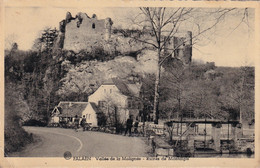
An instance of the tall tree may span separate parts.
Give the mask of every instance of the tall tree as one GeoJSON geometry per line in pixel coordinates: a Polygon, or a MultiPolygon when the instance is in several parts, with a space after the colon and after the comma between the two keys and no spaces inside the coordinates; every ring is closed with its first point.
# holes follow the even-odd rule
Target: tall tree
{"type": "MultiPolygon", "coordinates": [[[[58,35],[58,31],[55,27],[54,29],[50,28],[47,28],[43,30],[43,33],[42,33],[40,38],[39,39],[41,43],[41,47],[42,49],[47,51],[51,51],[54,45],[56,39],[58,35]]],[[[36,43],[38,42],[36,41],[35,41],[36,43]]]]}
{"type": "Polygon", "coordinates": [[[222,106],[222,110],[226,111],[230,114],[230,118],[233,119],[240,120],[240,123],[244,123],[245,121],[249,121],[253,119],[254,119],[254,68],[252,67],[241,67],[241,68],[231,71],[227,74],[224,75],[223,80],[225,82],[223,86],[221,86],[221,93],[220,102],[222,106]]]}
{"type": "Polygon", "coordinates": [[[207,33],[214,29],[222,20],[227,14],[235,10],[234,8],[222,9],[210,10],[208,11],[200,9],[188,8],[163,8],[159,7],[153,8],[147,7],[140,8],[141,13],[134,19],[134,23],[142,28],[145,33],[151,36],[136,36],[132,38],[145,44],[148,46],[147,48],[156,52],[156,56],[157,64],[155,78],[153,112],[154,119],[154,123],[158,123],[159,115],[159,105],[160,85],[160,81],[163,63],[170,57],[172,57],[188,40],[194,45],[207,33]],[[192,39],[187,39],[174,46],[171,43],[175,36],[180,32],[182,28],[187,28],[189,27],[196,27],[196,31],[194,31],[192,39]]]}

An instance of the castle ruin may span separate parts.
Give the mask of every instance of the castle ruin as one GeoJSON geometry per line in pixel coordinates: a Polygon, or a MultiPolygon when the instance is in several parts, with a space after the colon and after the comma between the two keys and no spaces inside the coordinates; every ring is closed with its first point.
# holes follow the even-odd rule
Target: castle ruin
{"type": "Polygon", "coordinates": [[[178,37],[177,36],[173,37],[173,45],[174,53],[173,57],[174,57],[180,60],[186,65],[190,63],[192,58],[192,32],[190,31],[185,32],[182,36],[178,37]]]}
{"type": "Polygon", "coordinates": [[[78,13],[74,19],[69,11],[68,13],[67,11],[66,18],[60,22],[60,33],[64,36],[62,48],[66,50],[72,50],[76,52],[77,52],[83,49],[90,48],[92,47],[90,46],[95,46],[100,41],[108,40],[111,36],[111,27],[113,23],[111,19],[112,18],[109,18],[98,20],[97,16],[94,13],[92,17],[90,17],[85,13],[78,13]]]}
{"type": "MultiPolygon", "coordinates": [[[[117,52],[123,55],[127,55],[132,52],[140,51],[145,48],[145,44],[134,40],[130,37],[117,35],[117,32],[112,32],[112,27],[113,23],[111,19],[112,18],[100,19],[100,21],[94,13],[92,17],[90,17],[85,13],[79,12],[75,17],[72,17],[71,13],[67,12],[65,19],[60,22],[60,30],[59,35],[57,41],[59,48],[66,50],[71,50],[75,52],[78,52],[82,50],[92,51],[96,47],[100,47],[105,51],[109,53],[115,53],[117,52]]],[[[189,31],[184,33],[179,33],[170,40],[167,47],[170,51],[165,50],[165,54],[169,54],[169,53],[174,50],[171,56],[180,60],[186,65],[190,64],[192,57],[192,32],[189,31]]],[[[142,34],[138,36],[143,39],[141,40],[151,40],[151,35],[147,31],[142,34]]],[[[138,33],[133,30],[132,34],[133,33],[138,33]]]]}

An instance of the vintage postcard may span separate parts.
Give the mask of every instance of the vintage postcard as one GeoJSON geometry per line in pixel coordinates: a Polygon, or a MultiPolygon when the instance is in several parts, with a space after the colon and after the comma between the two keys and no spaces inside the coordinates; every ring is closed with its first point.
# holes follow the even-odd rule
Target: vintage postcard
{"type": "Polygon", "coordinates": [[[260,62],[259,37],[260,3],[256,2],[162,1],[61,1],[9,1],[0,1],[1,49],[1,145],[0,167],[134,167],[201,167],[260,167],[259,150],[259,68],[260,62]]]}

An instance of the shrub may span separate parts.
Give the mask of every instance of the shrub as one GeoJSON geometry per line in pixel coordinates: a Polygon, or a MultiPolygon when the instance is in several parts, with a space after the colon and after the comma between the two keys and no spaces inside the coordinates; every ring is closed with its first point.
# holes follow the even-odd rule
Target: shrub
{"type": "Polygon", "coordinates": [[[8,156],[8,154],[13,152],[18,151],[27,144],[31,143],[33,140],[32,134],[28,134],[23,128],[13,125],[7,124],[9,125],[5,126],[4,133],[5,144],[4,148],[5,152],[5,156],[8,156]]]}
{"type": "Polygon", "coordinates": [[[5,120],[4,135],[5,147],[4,145],[5,156],[8,156],[8,154],[13,152],[18,151],[27,144],[32,142],[33,140],[32,134],[28,134],[21,126],[21,118],[19,115],[23,112],[28,112],[26,106],[25,108],[26,103],[21,97],[18,91],[15,90],[11,83],[6,83],[5,92],[5,120]]]}

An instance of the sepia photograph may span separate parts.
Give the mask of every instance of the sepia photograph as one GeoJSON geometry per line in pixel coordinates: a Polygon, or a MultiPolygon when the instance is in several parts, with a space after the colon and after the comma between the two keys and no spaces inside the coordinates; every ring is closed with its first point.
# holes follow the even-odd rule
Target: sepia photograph
{"type": "Polygon", "coordinates": [[[4,101],[3,150],[5,159],[20,158],[59,158],[64,161],[89,161],[110,160],[126,161],[165,160],[214,159],[218,158],[255,159],[255,133],[256,107],[255,94],[256,74],[255,70],[257,53],[256,35],[257,7],[225,7],[218,5],[208,7],[170,6],[148,6],[139,6],[85,6],[33,6],[5,5],[3,11],[4,43],[3,62],[4,80],[3,85],[4,101]]]}

